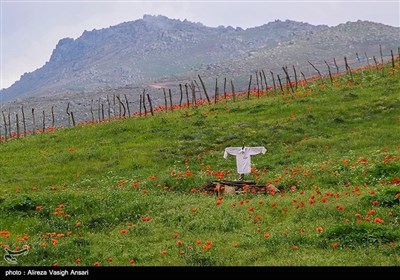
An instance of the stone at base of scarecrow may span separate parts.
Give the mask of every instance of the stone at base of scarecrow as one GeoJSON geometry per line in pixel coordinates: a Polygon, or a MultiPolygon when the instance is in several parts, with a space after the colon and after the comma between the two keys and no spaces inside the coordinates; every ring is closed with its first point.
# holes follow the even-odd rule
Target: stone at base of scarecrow
{"type": "Polygon", "coordinates": [[[236,190],[236,188],[232,186],[229,186],[225,185],[224,188],[224,192],[222,192],[226,195],[231,195],[235,194],[236,190]]]}

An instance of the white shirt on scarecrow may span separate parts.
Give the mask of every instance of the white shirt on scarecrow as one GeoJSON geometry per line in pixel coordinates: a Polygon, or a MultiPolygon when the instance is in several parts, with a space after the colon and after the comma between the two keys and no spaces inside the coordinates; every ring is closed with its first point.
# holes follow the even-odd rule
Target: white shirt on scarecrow
{"type": "Polygon", "coordinates": [[[228,156],[228,154],[235,156],[236,156],[237,170],[238,174],[247,174],[251,173],[251,156],[254,155],[261,154],[259,153],[265,154],[267,150],[266,149],[265,147],[228,147],[226,148],[225,149],[224,156],[223,156],[226,160],[228,156]]]}

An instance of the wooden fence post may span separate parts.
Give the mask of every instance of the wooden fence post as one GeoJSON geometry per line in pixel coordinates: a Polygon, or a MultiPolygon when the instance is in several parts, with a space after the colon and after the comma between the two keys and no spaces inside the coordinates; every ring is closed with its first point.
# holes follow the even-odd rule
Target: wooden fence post
{"type": "Polygon", "coordinates": [[[226,82],[227,80],[225,76],[224,79],[224,98],[226,101],[226,93],[227,95],[226,90],[226,82]]]}
{"type": "Polygon", "coordinates": [[[286,76],[287,84],[289,84],[289,85],[291,89],[292,93],[294,93],[294,91],[289,75],[287,67],[282,67],[283,70],[286,76]]]}
{"type": "Polygon", "coordinates": [[[72,111],[70,112],[73,125],[75,127],[76,124],[75,121],[73,112],[72,111]]]}
{"type": "Polygon", "coordinates": [[[147,109],[145,103],[145,95],[146,97],[145,93],[145,89],[143,89],[143,95],[142,99],[143,101],[143,105],[144,115],[147,116],[147,109]]]}
{"type": "Polygon", "coordinates": [[[260,72],[258,72],[260,79],[261,94],[262,93],[264,92],[263,78],[261,70],[260,72]]]}
{"type": "Polygon", "coordinates": [[[264,71],[262,68],[262,74],[264,79],[266,91],[266,94],[268,94],[268,86],[266,76],[264,71]]]}
{"type": "Polygon", "coordinates": [[[112,121],[111,120],[111,106],[109,96],[107,93],[107,97],[108,111],[107,109],[108,113],[108,122],[112,121]]]}
{"type": "Polygon", "coordinates": [[[350,73],[351,80],[353,81],[353,77],[351,69],[348,64],[346,56],[344,58],[346,68],[348,73],[350,73]]]}
{"type": "MultiPolygon", "coordinates": [[[[33,129],[32,131],[34,131],[31,133],[35,134],[36,132],[36,126],[35,119],[34,108],[32,108],[32,115],[33,129]]],[[[69,102],[68,105],[69,107],[69,102]]]]}
{"type": "Polygon", "coordinates": [[[259,84],[258,72],[256,71],[255,75],[256,77],[257,93],[257,97],[259,98],[260,87],[259,84]]]}
{"type": "Polygon", "coordinates": [[[369,60],[369,56],[368,58],[366,51],[365,54],[365,55],[367,62],[368,66],[370,66],[369,60]]]}
{"type": "Polygon", "coordinates": [[[9,132],[8,130],[9,134],[9,136],[10,140],[12,136],[11,121],[11,114],[10,109],[9,107],[8,114],[8,120],[9,130],[8,128],[9,132]]]}
{"type": "Polygon", "coordinates": [[[308,62],[317,72],[322,82],[323,82],[322,76],[319,70],[309,61],[308,62]]]}
{"type": "Polygon", "coordinates": [[[17,133],[16,131],[17,135],[16,135],[18,139],[20,135],[20,133],[19,120],[18,113],[16,113],[16,127],[17,133]]]}
{"type": "Polygon", "coordinates": [[[166,113],[168,109],[168,107],[167,100],[165,88],[163,88],[163,90],[165,105],[164,104],[165,108],[166,113]]]}
{"type": "Polygon", "coordinates": [[[196,90],[195,85],[193,81],[192,80],[190,85],[189,85],[191,89],[192,93],[192,105],[196,107],[197,106],[196,101],[196,90]]]}
{"type": "Polygon", "coordinates": [[[395,64],[393,52],[391,49],[391,53],[392,65],[393,70],[395,68],[395,64]]]}
{"type": "Polygon", "coordinates": [[[330,67],[326,60],[324,60],[324,61],[327,66],[330,78],[331,84],[333,84],[333,80],[331,72],[330,67]]]}
{"type": "Polygon", "coordinates": [[[101,103],[101,109],[102,117],[102,121],[106,120],[105,119],[104,106],[104,105],[105,104],[101,103]]]}
{"type": "Polygon", "coordinates": [[[378,64],[376,59],[374,55],[373,57],[373,61],[374,59],[375,67],[378,74],[378,64]]]}
{"type": "Polygon", "coordinates": [[[45,130],[45,112],[43,109],[42,114],[42,131],[44,134],[45,130]]]}
{"type": "Polygon", "coordinates": [[[187,106],[189,109],[190,103],[188,93],[188,86],[186,82],[185,85],[185,93],[187,101],[187,106]]]}
{"type": "Polygon", "coordinates": [[[281,91],[282,95],[284,92],[283,93],[283,88],[279,74],[277,74],[278,81],[280,86],[281,91]]]}
{"type": "Polygon", "coordinates": [[[384,63],[383,59],[382,46],[380,45],[379,44],[380,48],[380,53],[382,68],[382,76],[386,75],[384,73],[384,63]]]}
{"type": "Polygon", "coordinates": [[[293,64],[293,69],[295,77],[295,85],[296,91],[298,87],[298,83],[297,72],[295,67],[293,64]]]}
{"type": "Polygon", "coordinates": [[[143,104],[142,99],[142,95],[138,95],[140,96],[139,111],[139,116],[143,115],[142,114],[142,102],[143,104]]]}
{"type": "Polygon", "coordinates": [[[55,126],[55,121],[54,110],[54,106],[51,107],[52,122],[52,128],[56,127],[55,126]]]}
{"type": "Polygon", "coordinates": [[[231,85],[232,91],[233,101],[235,102],[236,101],[236,97],[235,92],[233,81],[231,79],[231,85]]]}
{"type": "Polygon", "coordinates": [[[216,77],[215,87],[214,102],[215,105],[218,101],[219,95],[218,80],[216,77]]]}
{"type": "Polygon", "coordinates": [[[171,112],[173,109],[173,105],[172,98],[171,89],[169,89],[169,93],[170,105],[171,106],[170,108],[171,112]]]}
{"type": "Polygon", "coordinates": [[[101,100],[99,97],[98,102],[98,111],[97,109],[98,113],[98,122],[101,122],[101,100]]]}
{"type": "Polygon", "coordinates": [[[270,71],[272,78],[274,90],[275,95],[276,93],[276,84],[274,76],[274,73],[271,71],[270,71]]]}
{"type": "MultiPolygon", "coordinates": [[[[122,117],[125,118],[126,114],[126,110],[125,106],[120,99],[120,97],[118,94],[116,97],[117,99],[120,104],[119,107],[120,105],[121,110],[123,109],[122,117]]],[[[121,118],[121,115],[120,116],[121,118]]]]}
{"type": "Polygon", "coordinates": [[[7,140],[8,133],[7,126],[7,122],[6,117],[4,113],[4,111],[2,111],[3,119],[5,134],[5,140],[7,140]]]}
{"type": "Polygon", "coordinates": [[[91,115],[91,119],[92,123],[94,123],[94,119],[93,106],[93,99],[91,99],[90,110],[91,115]]]}
{"type": "Polygon", "coordinates": [[[24,110],[23,104],[22,106],[21,104],[22,117],[23,121],[24,137],[25,137],[27,136],[26,125],[24,110]]]}
{"type": "Polygon", "coordinates": [[[211,104],[211,102],[209,96],[208,96],[206,88],[202,79],[200,75],[198,74],[199,79],[202,85],[206,98],[209,104],[211,104]]]}
{"type": "Polygon", "coordinates": [[[247,99],[251,98],[250,97],[251,85],[252,79],[252,75],[250,75],[249,84],[248,86],[247,99]]]}
{"type": "Polygon", "coordinates": [[[151,114],[153,117],[154,115],[152,104],[151,99],[148,93],[147,96],[149,103],[151,114]]]}
{"type": "Polygon", "coordinates": [[[300,71],[301,75],[302,75],[304,84],[303,89],[304,87],[307,83],[307,81],[305,75],[302,71],[300,71]]]}
{"type": "Polygon", "coordinates": [[[179,106],[181,109],[182,104],[183,96],[182,84],[179,84],[180,90],[180,97],[179,106]]]}
{"type": "Polygon", "coordinates": [[[335,58],[333,58],[334,63],[336,68],[336,74],[339,74],[339,67],[338,66],[335,58]]]}
{"type": "Polygon", "coordinates": [[[126,104],[127,114],[128,112],[128,117],[131,117],[130,109],[128,99],[126,94],[124,94],[126,104]]]}

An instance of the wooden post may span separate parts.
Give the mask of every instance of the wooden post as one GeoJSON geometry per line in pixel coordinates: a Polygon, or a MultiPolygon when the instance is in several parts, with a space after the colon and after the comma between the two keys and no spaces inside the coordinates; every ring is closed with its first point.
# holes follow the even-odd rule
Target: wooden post
{"type": "Polygon", "coordinates": [[[112,121],[111,120],[111,106],[109,97],[107,94],[107,98],[108,110],[108,122],[112,121]]]}
{"type": "Polygon", "coordinates": [[[143,98],[142,96],[143,103],[144,115],[147,116],[147,109],[145,103],[146,103],[145,100],[145,89],[143,89],[143,98]]]}
{"type": "Polygon", "coordinates": [[[301,70],[300,72],[303,78],[304,84],[303,89],[304,87],[307,83],[306,77],[305,76],[303,72],[301,70]]]}
{"type": "Polygon", "coordinates": [[[206,96],[206,98],[209,104],[211,104],[211,102],[206,90],[204,83],[200,75],[198,75],[200,81],[202,85],[204,92],[206,96]]]}
{"type": "Polygon", "coordinates": [[[93,98],[91,101],[90,107],[91,119],[92,123],[94,123],[94,119],[93,106],[93,98]]]}
{"type": "Polygon", "coordinates": [[[98,122],[101,122],[101,100],[99,97],[98,102],[98,111],[97,109],[98,113],[98,122]]]}
{"type": "Polygon", "coordinates": [[[190,103],[188,93],[188,86],[186,82],[185,85],[185,93],[187,101],[187,107],[189,107],[190,103]]]}
{"type": "Polygon", "coordinates": [[[374,62],[375,64],[376,70],[378,73],[378,64],[376,59],[374,55],[373,57],[374,62]]]}
{"type": "Polygon", "coordinates": [[[226,80],[227,80],[225,76],[224,81],[224,98],[226,101],[226,93],[227,95],[226,90],[226,80]]]}
{"type": "Polygon", "coordinates": [[[232,91],[233,101],[235,102],[236,101],[236,97],[235,92],[233,81],[231,79],[231,85],[232,91]]]}
{"type": "Polygon", "coordinates": [[[274,75],[275,74],[271,71],[270,71],[272,78],[274,90],[275,95],[276,93],[276,85],[274,75]]]}
{"type": "Polygon", "coordinates": [[[76,124],[75,121],[73,112],[72,111],[70,112],[71,116],[73,125],[74,128],[76,124]]]}
{"type": "Polygon", "coordinates": [[[171,89],[169,89],[169,93],[170,105],[170,109],[172,112],[173,108],[173,104],[172,99],[171,89]]]}
{"type": "MultiPolygon", "coordinates": [[[[360,65],[361,64],[361,60],[358,54],[358,52],[356,52],[356,57],[359,64],[360,65]]],[[[364,73],[362,72],[364,72],[362,68],[361,67],[361,71],[362,79],[364,79],[364,73]]]]}
{"type": "Polygon", "coordinates": [[[216,104],[218,102],[219,94],[218,81],[216,77],[215,89],[214,100],[214,104],[216,104]]]}
{"type": "Polygon", "coordinates": [[[126,104],[127,114],[128,112],[128,117],[130,117],[131,116],[129,104],[128,99],[126,94],[124,94],[126,104]]]}
{"type": "Polygon", "coordinates": [[[325,64],[327,65],[330,78],[331,84],[333,84],[333,80],[331,72],[330,67],[326,60],[324,60],[325,64]]]}
{"type": "MultiPolygon", "coordinates": [[[[31,133],[35,134],[36,132],[36,126],[35,119],[34,108],[32,108],[32,115],[33,129],[32,131],[34,131],[31,133]]],[[[68,105],[69,107],[69,102],[68,105]]]]}
{"type": "Polygon", "coordinates": [[[192,93],[192,105],[196,107],[197,106],[196,101],[196,89],[195,85],[193,81],[192,80],[190,85],[189,85],[191,89],[192,93]]]}
{"type": "Polygon", "coordinates": [[[262,68],[262,74],[264,79],[266,91],[267,94],[268,92],[268,86],[266,76],[264,71],[262,68]]]}
{"type": "Polygon", "coordinates": [[[140,95],[140,99],[139,110],[139,116],[143,115],[142,114],[142,102],[143,104],[142,99],[142,95],[140,95]]]}
{"type": "Polygon", "coordinates": [[[18,139],[20,135],[20,131],[19,122],[18,113],[16,113],[16,127],[17,133],[16,131],[17,135],[16,135],[18,139]]]}
{"type": "Polygon", "coordinates": [[[45,112],[43,109],[42,114],[42,132],[45,132],[45,112]]]}
{"type": "Polygon", "coordinates": [[[4,113],[4,111],[2,111],[4,125],[5,135],[5,140],[7,140],[8,131],[7,128],[7,124],[6,117],[4,113]]]}
{"type": "Polygon", "coordinates": [[[102,117],[102,121],[106,120],[105,119],[104,109],[104,105],[105,104],[101,103],[101,107],[102,117]]]}
{"type": "Polygon", "coordinates": [[[27,136],[26,125],[24,110],[23,104],[22,106],[21,104],[22,117],[23,121],[24,137],[25,137],[27,136]]]}
{"type": "Polygon", "coordinates": [[[119,115],[120,119],[122,114],[122,105],[121,107],[122,101],[121,103],[119,94],[117,95],[116,96],[116,97],[118,101],[119,115]]]}
{"type": "Polygon", "coordinates": [[[165,105],[164,104],[165,108],[166,113],[168,109],[168,107],[167,100],[165,88],[163,88],[163,90],[165,105]]]}
{"type": "Polygon", "coordinates": [[[392,65],[393,70],[395,68],[395,64],[393,52],[391,49],[391,53],[392,65]]]}
{"type": "Polygon", "coordinates": [[[295,85],[296,91],[298,87],[298,83],[297,72],[295,67],[293,64],[293,69],[295,77],[295,85]]]}
{"type": "Polygon", "coordinates": [[[116,107],[115,109],[116,103],[116,97],[114,93],[113,96],[113,108],[114,118],[115,120],[117,116],[116,115],[116,107]]]}
{"type": "Polygon", "coordinates": [[[284,93],[283,90],[283,88],[279,74],[277,74],[277,76],[280,87],[282,94],[284,93]]]}
{"type": "Polygon", "coordinates": [[[120,105],[121,111],[123,109],[122,117],[125,118],[126,114],[126,110],[125,106],[121,100],[120,101],[120,97],[118,94],[116,97],[119,103],[120,103],[119,107],[120,105]]]}
{"type": "Polygon", "coordinates": [[[368,66],[370,66],[369,59],[366,52],[365,51],[365,55],[367,62],[368,66]]]}
{"type": "Polygon", "coordinates": [[[384,76],[384,63],[383,59],[382,46],[380,45],[379,44],[380,48],[380,53],[382,68],[382,76],[384,76]]]}
{"type": "Polygon", "coordinates": [[[9,107],[8,114],[8,120],[9,130],[8,128],[9,132],[8,130],[9,134],[9,136],[10,140],[12,136],[11,121],[11,114],[10,109],[9,107]]]}
{"type": "Polygon", "coordinates": [[[339,74],[339,67],[338,66],[335,58],[333,58],[334,63],[336,68],[336,74],[339,74]]]}
{"type": "Polygon", "coordinates": [[[257,96],[259,99],[259,96],[260,89],[258,75],[257,70],[255,74],[256,78],[257,92],[257,96]]]}
{"type": "Polygon", "coordinates": [[[319,70],[309,61],[307,62],[317,71],[320,78],[323,83],[323,81],[322,76],[319,70]]]}
{"type": "Polygon", "coordinates": [[[287,83],[288,83],[291,89],[292,93],[294,93],[294,89],[291,82],[288,71],[287,67],[282,67],[283,70],[286,76],[287,83]]]}
{"type": "Polygon", "coordinates": [[[261,94],[262,93],[264,92],[263,79],[262,72],[261,71],[258,73],[260,77],[261,94]]]}
{"type": "Polygon", "coordinates": [[[179,106],[181,109],[182,104],[183,96],[182,84],[179,84],[180,90],[180,99],[179,106]]]}
{"type": "Polygon", "coordinates": [[[153,107],[152,106],[152,102],[150,97],[148,93],[147,96],[149,103],[151,114],[153,116],[154,116],[153,107]]]}
{"type": "Polygon", "coordinates": [[[68,119],[68,123],[70,127],[71,125],[70,114],[69,109],[70,103],[68,102],[66,110],[66,112],[68,119]]]}
{"type": "Polygon", "coordinates": [[[250,75],[249,84],[248,86],[247,99],[249,99],[250,95],[251,88],[252,76],[253,75],[250,75]]]}
{"type": "Polygon", "coordinates": [[[54,110],[54,106],[51,107],[52,122],[52,128],[56,127],[55,126],[55,121],[54,110]]]}
{"type": "Polygon", "coordinates": [[[348,64],[346,56],[344,58],[346,68],[348,72],[349,73],[350,73],[351,80],[353,81],[353,77],[351,69],[348,64]]]}

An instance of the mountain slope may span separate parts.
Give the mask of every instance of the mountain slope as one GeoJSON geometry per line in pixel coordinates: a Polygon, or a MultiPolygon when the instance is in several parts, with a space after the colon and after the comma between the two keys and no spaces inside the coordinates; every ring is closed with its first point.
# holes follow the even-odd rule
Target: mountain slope
{"type": "Polygon", "coordinates": [[[20,80],[2,93],[5,100],[28,95],[33,96],[72,92],[92,91],[121,86],[128,84],[150,81],[165,76],[177,75],[190,69],[213,63],[229,60],[252,50],[268,46],[275,46],[280,42],[289,40],[294,36],[299,36],[327,27],[293,22],[277,22],[246,30],[225,27],[211,28],[198,23],[169,19],[163,16],[146,16],[142,19],[121,24],[100,30],[86,31],[77,39],[66,38],[59,41],[48,62],[41,68],[33,72],[23,75],[20,80]]]}

